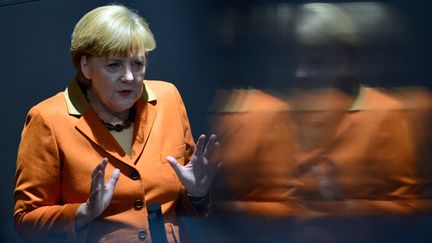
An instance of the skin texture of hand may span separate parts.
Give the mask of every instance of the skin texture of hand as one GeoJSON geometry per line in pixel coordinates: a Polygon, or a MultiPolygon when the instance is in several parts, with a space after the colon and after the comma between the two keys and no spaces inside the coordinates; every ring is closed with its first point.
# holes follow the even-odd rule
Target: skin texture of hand
{"type": "Polygon", "coordinates": [[[199,138],[196,144],[196,148],[189,163],[184,166],[178,163],[174,157],[170,156],[166,158],[178,176],[190,196],[199,197],[205,196],[207,194],[213,180],[219,169],[220,165],[218,161],[219,145],[216,135],[212,134],[206,144],[206,137],[203,133],[199,138]]]}
{"type": "Polygon", "coordinates": [[[108,206],[110,204],[115,187],[120,175],[120,170],[116,169],[113,171],[109,180],[106,184],[104,180],[105,174],[105,169],[107,165],[109,159],[105,158],[95,168],[92,173],[92,179],[89,199],[84,203],[80,205],[76,213],[75,224],[77,230],[81,228],[91,221],[99,216],[108,206]]]}

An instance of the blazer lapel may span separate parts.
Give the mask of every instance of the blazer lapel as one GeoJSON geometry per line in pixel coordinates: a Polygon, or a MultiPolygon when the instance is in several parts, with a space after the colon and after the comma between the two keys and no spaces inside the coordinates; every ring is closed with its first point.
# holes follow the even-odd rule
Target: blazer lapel
{"type": "Polygon", "coordinates": [[[132,148],[130,156],[125,153],[122,148],[115,139],[105,127],[87,101],[76,79],[74,79],[67,88],[64,93],[69,115],[81,116],[76,125],[76,129],[102,149],[119,160],[131,165],[135,164],[139,157],[143,151],[151,131],[157,112],[156,106],[157,102],[155,94],[144,81],[144,91],[142,96],[135,104],[136,113],[132,148]]]}
{"type": "Polygon", "coordinates": [[[156,101],[146,102],[140,98],[135,104],[136,113],[135,122],[135,129],[133,137],[133,141],[130,158],[131,162],[135,165],[144,149],[146,143],[152,130],[153,124],[157,114],[156,101]]]}
{"type": "Polygon", "coordinates": [[[114,138],[104,126],[93,109],[89,108],[80,118],[76,125],[76,129],[80,131],[86,137],[91,140],[101,148],[114,157],[126,163],[130,163],[130,159],[128,155],[124,151],[114,138]]]}
{"type": "Polygon", "coordinates": [[[368,97],[369,97],[370,89],[363,86],[361,86],[359,92],[352,105],[346,112],[344,117],[339,126],[336,133],[336,138],[338,138],[355,126],[354,122],[356,117],[360,115],[362,110],[364,110],[367,105],[368,97]]]}

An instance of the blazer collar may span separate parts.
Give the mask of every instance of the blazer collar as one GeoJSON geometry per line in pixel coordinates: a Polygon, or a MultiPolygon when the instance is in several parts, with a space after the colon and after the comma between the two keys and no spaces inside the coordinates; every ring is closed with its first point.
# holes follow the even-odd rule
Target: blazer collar
{"type": "Polygon", "coordinates": [[[131,165],[135,164],[144,149],[157,113],[156,104],[156,95],[144,82],[144,91],[142,96],[135,104],[135,122],[131,152],[130,156],[125,153],[121,147],[99,119],[96,113],[91,107],[80,87],[76,79],[74,78],[65,91],[64,95],[69,115],[80,116],[80,117],[75,126],[78,131],[96,144],[102,149],[119,160],[131,165]]]}
{"type": "Polygon", "coordinates": [[[362,85],[359,90],[358,94],[355,99],[351,106],[347,111],[350,112],[354,112],[363,110],[365,107],[366,95],[370,90],[371,89],[367,87],[362,85]]]}
{"type": "Polygon", "coordinates": [[[358,116],[358,112],[359,112],[366,109],[367,108],[368,100],[370,97],[371,88],[362,85],[359,89],[358,93],[353,102],[351,106],[347,109],[346,113],[339,126],[336,132],[335,137],[336,138],[340,137],[340,136],[351,128],[355,126],[354,121],[356,116],[357,118],[358,116]]]}
{"type": "MultiPolygon", "coordinates": [[[[88,101],[80,87],[78,82],[75,77],[70,83],[66,89],[64,93],[66,103],[69,115],[75,115],[82,116],[86,112],[90,105],[89,105],[88,101]]],[[[144,89],[141,98],[144,102],[156,101],[157,97],[156,95],[150,88],[144,80],[144,89]]]]}

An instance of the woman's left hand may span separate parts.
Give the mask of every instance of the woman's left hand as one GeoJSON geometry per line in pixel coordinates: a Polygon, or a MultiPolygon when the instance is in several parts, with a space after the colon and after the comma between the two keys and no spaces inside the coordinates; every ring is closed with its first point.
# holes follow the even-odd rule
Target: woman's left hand
{"type": "Polygon", "coordinates": [[[203,133],[197,141],[196,148],[189,163],[184,166],[178,163],[174,157],[170,156],[166,158],[178,176],[190,196],[199,197],[205,196],[207,194],[213,180],[219,169],[221,163],[218,161],[219,143],[217,140],[216,135],[212,134],[206,144],[206,137],[203,133]]]}

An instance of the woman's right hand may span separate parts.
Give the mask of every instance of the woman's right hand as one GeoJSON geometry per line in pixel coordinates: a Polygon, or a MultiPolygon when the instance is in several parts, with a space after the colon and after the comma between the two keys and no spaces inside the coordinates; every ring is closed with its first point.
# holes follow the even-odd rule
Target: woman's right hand
{"type": "Polygon", "coordinates": [[[120,174],[120,170],[116,169],[113,171],[109,180],[106,184],[104,180],[105,174],[105,169],[107,165],[109,159],[105,158],[95,168],[92,173],[92,180],[91,184],[90,195],[87,201],[80,205],[76,213],[75,224],[76,230],[78,230],[84,226],[89,222],[96,218],[107,208],[111,201],[114,189],[119,178],[120,174]]]}

